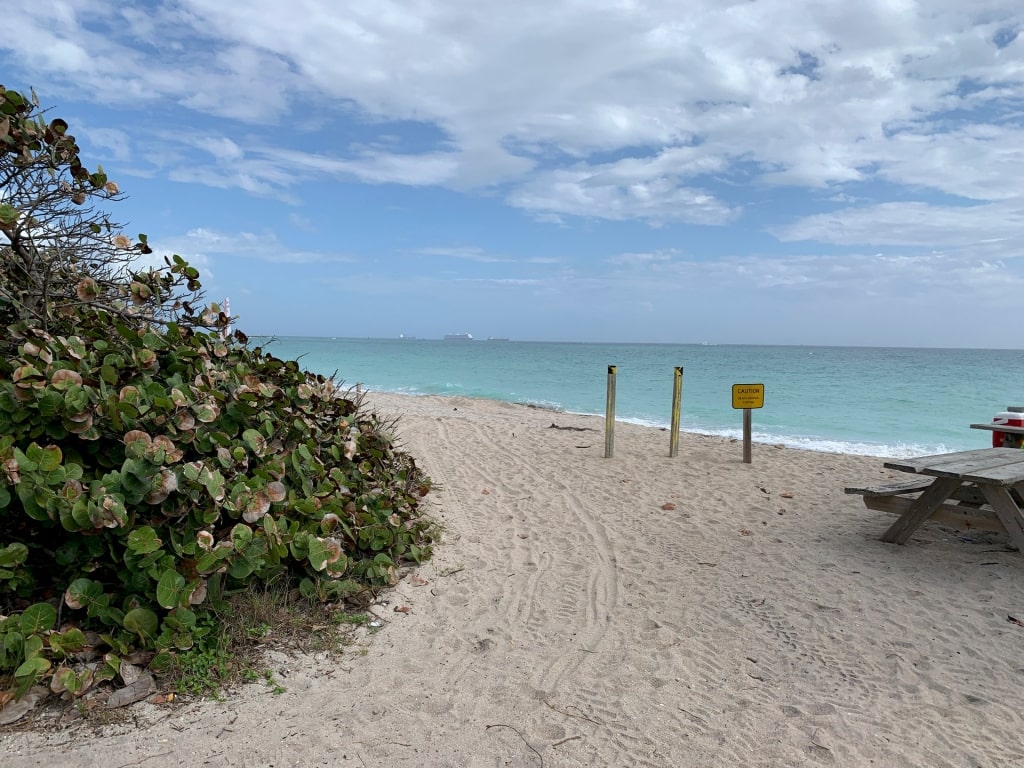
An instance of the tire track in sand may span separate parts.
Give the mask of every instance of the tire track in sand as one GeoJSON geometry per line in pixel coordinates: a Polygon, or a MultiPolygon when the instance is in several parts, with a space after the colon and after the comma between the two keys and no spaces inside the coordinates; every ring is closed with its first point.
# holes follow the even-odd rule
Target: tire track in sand
{"type": "Polygon", "coordinates": [[[496,430],[469,421],[472,434],[468,444],[487,446],[486,454],[496,460],[503,478],[515,478],[514,485],[477,467],[477,477],[501,492],[493,498],[497,514],[510,514],[513,532],[508,562],[514,575],[506,581],[498,605],[514,641],[541,650],[544,661],[531,675],[531,683],[537,691],[549,695],[586,660],[586,653],[599,651],[618,598],[618,581],[615,552],[604,526],[592,516],[578,498],[578,493],[552,468],[557,463],[544,461],[544,450],[558,450],[557,446],[525,439],[495,440],[496,430]]]}
{"type": "MultiPolygon", "coordinates": [[[[617,668],[623,657],[612,630],[621,590],[617,553],[605,525],[589,510],[596,494],[607,494],[607,478],[589,455],[571,471],[565,472],[565,451],[571,447],[558,433],[544,433],[542,423],[512,425],[508,431],[458,415],[429,422],[429,430],[421,430],[412,447],[424,457],[423,466],[442,490],[440,502],[447,509],[450,532],[466,542],[465,554],[479,559],[457,575],[461,586],[447,590],[465,601],[454,638],[444,638],[450,659],[442,674],[443,685],[478,691],[473,711],[453,714],[481,717],[491,700],[513,702],[524,734],[544,752],[543,741],[553,745],[569,733],[584,734],[571,750],[586,764],[598,755],[614,755],[613,763],[652,767],[668,765],[647,725],[622,711],[622,695],[637,684],[629,678],[629,666],[617,668]]],[[[660,716],[658,726],[665,731],[680,731],[679,715],[660,716]]]]}
{"type": "Polygon", "coordinates": [[[515,646],[538,648],[544,663],[531,671],[530,682],[537,691],[549,693],[584,660],[587,651],[597,651],[618,598],[618,588],[614,550],[604,527],[587,512],[567,483],[544,460],[543,451],[559,448],[522,438],[495,439],[498,430],[455,417],[432,421],[433,438],[418,434],[409,446],[423,457],[424,468],[441,488],[441,502],[451,510],[450,529],[486,553],[480,564],[490,569],[474,575],[476,594],[494,594],[493,607],[501,618],[499,632],[515,646]],[[462,446],[475,446],[474,452],[462,446]]]}

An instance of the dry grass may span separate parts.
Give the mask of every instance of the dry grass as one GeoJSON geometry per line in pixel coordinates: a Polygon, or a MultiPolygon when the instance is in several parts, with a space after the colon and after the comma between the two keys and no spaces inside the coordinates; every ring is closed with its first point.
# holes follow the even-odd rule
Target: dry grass
{"type": "MultiPolygon", "coordinates": [[[[169,667],[158,674],[157,685],[162,707],[174,708],[197,698],[227,699],[233,690],[246,683],[261,682],[277,694],[284,690],[267,664],[267,654],[272,651],[292,656],[321,653],[340,656],[353,642],[354,633],[373,618],[364,610],[375,596],[371,590],[356,596],[346,605],[327,605],[305,599],[295,590],[273,584],[250,587],[229,597],[222,608],[200,617],[200,625],[211,629],[191,650],[176,652],[169,667]]],[[[59,733],[84,729],[99,730],[111,726],[144,727],[134,706],[110,710],[103,705],[112,687],[106,683],[101,689],[91,691],[79,701],[70,702],[52,696],[19,721],[4,727],[5,731],[44,730],[59,739],[59,733]]]]}

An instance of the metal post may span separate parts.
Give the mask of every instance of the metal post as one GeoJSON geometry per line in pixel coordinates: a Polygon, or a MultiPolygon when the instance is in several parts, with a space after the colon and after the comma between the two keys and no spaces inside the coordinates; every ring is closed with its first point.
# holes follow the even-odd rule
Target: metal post
{"type": "Polygon", "coordinates": [[[617,367],[609,364],[608,369],[606,411],[605,440],[605,458],[612,458],[614,451],[614,433],[615,411],[615,391],[617,367]]]}
{"type": "Polygon", "coordinates": [[[748,464],[752,463],[751,436],[751,408],[743,408],[743,463],[748,464]]]}
{"type": "Polygon", "coordinates": [[[671,421],[671,429],[669,457],[676,457],[678,452],[679,427],[683,373],[683,367],[679,366],[674,368],[674,382],[671,421]]]}

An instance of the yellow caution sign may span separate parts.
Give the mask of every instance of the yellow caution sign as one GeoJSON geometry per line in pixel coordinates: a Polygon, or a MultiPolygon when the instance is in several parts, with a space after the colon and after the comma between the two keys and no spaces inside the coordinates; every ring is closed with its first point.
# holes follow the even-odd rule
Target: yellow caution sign
{"type": "Polygon", "coordinates": [[[735,409],[743,409],[762,408],[764,404],[764,384],[734,384],[732,388],[732,407],[735,409]]]}

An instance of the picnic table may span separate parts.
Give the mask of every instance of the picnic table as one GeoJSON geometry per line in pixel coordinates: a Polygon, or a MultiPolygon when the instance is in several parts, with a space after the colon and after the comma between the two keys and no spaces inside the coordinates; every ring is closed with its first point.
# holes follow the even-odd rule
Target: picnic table
{"type": "Polygon", "coordinates": [[[986,448],[910,459],[889,460],[883,464],[887,468],[923,476],[912,481],[885,485],[850,487],[845,489],[847,493],[863,495],[866,507],[898,514],[898,518],[882,536],[881,541],[902,544],[927,520],[933,519],[960,527],[1006,532],[1017,548],[1024,554],[1024,450],[1008,448],[986,448]]]}
{"type": "Polygon", "coordinates": [[[977,423],[968,425],[973,429],[986,430],[995,432],[999,432],[1003,434],[1003,446],[1011,448],[1020,447],[1024,433],[1024,427],[1013,426],[995,423],[977,423]]]}

